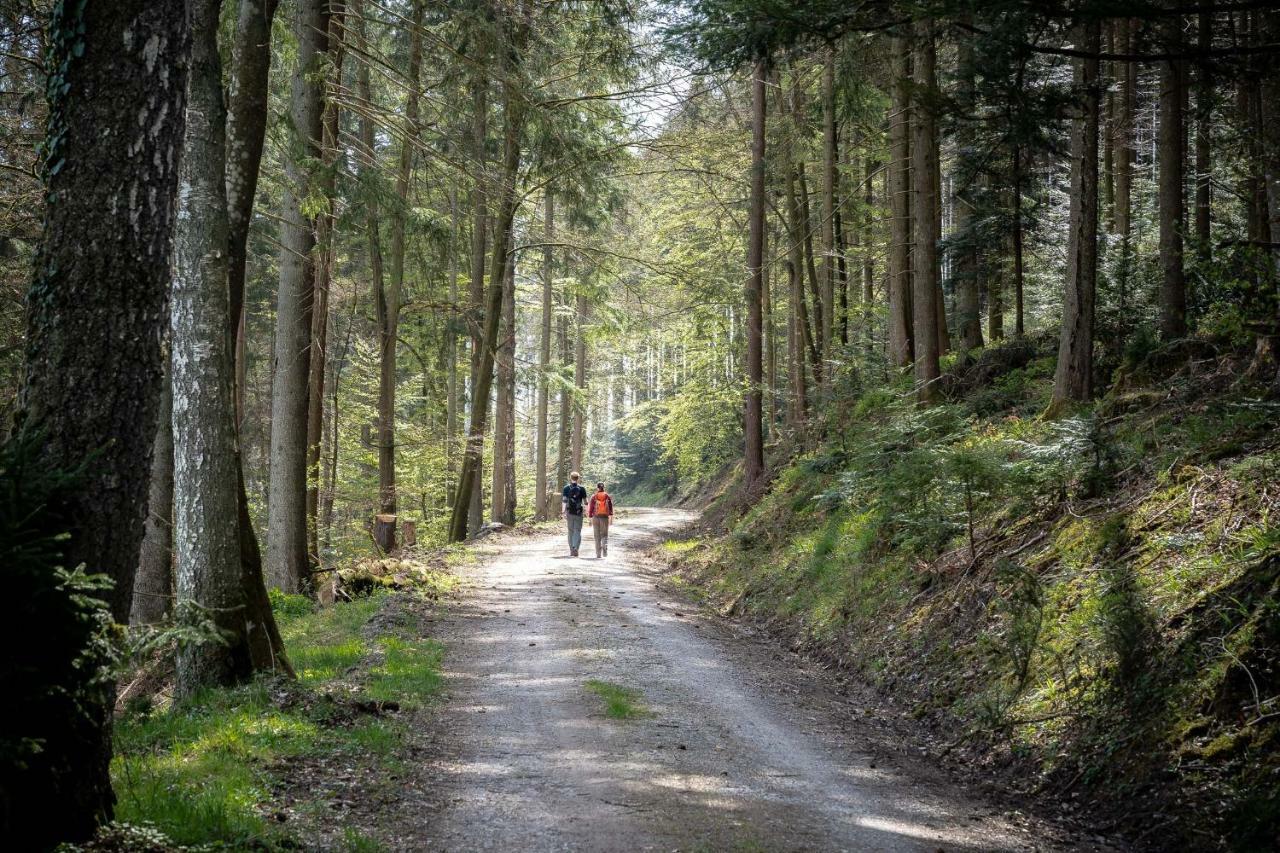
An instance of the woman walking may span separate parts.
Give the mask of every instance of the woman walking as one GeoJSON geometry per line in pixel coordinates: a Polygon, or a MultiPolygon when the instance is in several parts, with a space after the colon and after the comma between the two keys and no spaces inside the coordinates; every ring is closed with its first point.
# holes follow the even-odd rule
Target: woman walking
{"type": "Polygon", "coordinates": [[[614,510],[611,496],[605,490],[605,484],[601,482],[596,482],[597,492],[590,498],[588,513],[591,520],[597,559],[608,555],[608,535],[610,523],[614,510]]]}

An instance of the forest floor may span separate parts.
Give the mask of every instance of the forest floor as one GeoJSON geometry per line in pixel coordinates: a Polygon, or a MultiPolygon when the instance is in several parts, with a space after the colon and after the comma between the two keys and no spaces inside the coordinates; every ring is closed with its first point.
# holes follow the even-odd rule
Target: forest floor
{"type": "MultiPolygon", "coordinates": [[[[428,630],[444,646],[442,698],[424,711],[404,745],[403,775],[374,815],[347,814],[390,850],[1026,850],[1101,849],[1092,839],[1071,835],[1006,808],[975,800],[865,707],[777,648],[660,591],[657,561],[644,552],[693,518],[681,510],[629,510],[617,520],[606,560],[567,558],[559,530],[512,531],[477,545],[477,560],[462,570],[464,587],[457,601],[434,610],[428,630]]],[[[584,554],[593,552],[588,533],[584,554]]]]}

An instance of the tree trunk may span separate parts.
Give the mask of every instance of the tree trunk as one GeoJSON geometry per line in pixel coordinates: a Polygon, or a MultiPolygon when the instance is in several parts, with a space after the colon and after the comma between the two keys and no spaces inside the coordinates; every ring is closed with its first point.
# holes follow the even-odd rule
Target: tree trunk
{"type": "Polygon", "coordinates": [[[821,187],[821,233],[823,260],[821,296],[822,302],[822,317],[820,350],[824,363],[831,358],[834,333],[836,269],[835,211],[837,148],[835,104],[835,46],[829,44],[825,52],[822,82],[823,120],[823,169],[821,187]]]}
{"type": "MultiPolygon", "coordinates": [[[[446,506],[451,509],[455,501],[456,447],[458,431],[458,337],[454,325],[454,316],[450,317],[446,325],[445,355],[446,373],[446,506]]],[[[459,295],[458,290],[459,265],[457,248],[460,234],[460,213],[456,185],[452,185],[449,198],[451,221],[450,239],[448,244],[449,266],[449,280],[448,289],[451,311],[457,312],[459,295]]]]}
{"type": "MultiPolygon", "coordinates": [[[[763,409],[761,387],[763,376],[762,347],[762,303],[765,226],[765,144],[767,59],[762,57],[756,60],[752,88],[752,161],[751,166],[745,299],[747,304],[746,375],[747,385],[744,404],[745,484],[748,490],[752,489],[763,479],[764,469],[762,423],[763,409]]],[[[827,270],[827,284],[831,285],[831,265],[828,257],[827,270]]]]}
{"type": "Polygon", "coordinates": [[[861,242],[864,248],[862,262],[862,314],[861,321],[863,333],[869,352],[872,346],[873,338],[871,321],[873,316],[875,263],[871,248],[875,239],[873,220],[874,198],[873,176],[880,165],[868,155],[864,157],[865,178],[863,203],[864,209],[857,225],[863,233],[861,242]]]}
{"type": "MultiPolygon", "coordinates": [[[[1212,121],[1215,96],[1212,67],[1209,60],[1201,60],[1198,70],[1196,109],[1195,170],[1195,203],[1194,207],[1195,251],[1200,261],[1206,263],[1211,259],[1212,191],[1212,121]]],[[[1198,48],[1201,53],[1206,53],[1212,48],[1213,36],[1213,13],[1211,9],[1198,13],[1198,48]]]]}
{"type": "MultiPolygon", "coordinates": [[[[45,220],[28,298],[25,371],[15,427],[32,440],[37,454],[30,464],[50,472],[86,466],[75,491],[45,510],[50,536],[65,532],[62,566],[83,564],[115,581],[103,595],[116,622],[127,622],[143,532],[161,386],[163,330],[167,322],[170,249],[180,147],[183,135],[188,31],[183,5],[120,0],[114,3],[56,4],[47,32],[74,34],[50,41],[48,67],[59,69],[63,86],[49,86],[50,117],[45,150],[45,220]]],[[[41,683],[27,696],[28,679],[6,679],[12,729],[43,742],[14,778],[4,767],[5,810],[0,813],[0,833],[14,849],[44,848],[62,840],[83,840],[112,815],[114,802],[110,781],[112,683],[98,681],[96,666],[85,666],[74,675],[84,681],[63,685],[73,692],[52,697],[41,683]],[[47,815],[56,804],[57,820],[32,820],[32,815],[47,815]]],[[[47,643],[7,648],[5,672],[29,672],[47,652],[47,643]]],[[[42,603],[25,599],[13,603],[10,611],[40,610],[42,603]]]]}
{"type": "Polygon", "coordinates": [[[552,190],[548,188],[544,197],[543,260],[539,351],[539,367],[537,391],[535,485],[535,517],[539,520],[550,518],[552,510],[547,497],[548,446],[549,428],[549,374],[551,362],[553,303],[553,248],[550,243],[554,240],[554,206],[552,190]]]}
{"type": "Polygon", "coordinates": [[[891,364],[900,368],[913,364],[915,357],[915,342],[912,324],[913,319],[911,257],[912,239],[911,198],[911,87],[910,68],[911,40],[905,27],[903,33],[894,36],[892,40],[893,85],[889,119],[890,160],[888,166],[886,190],[890,208],[890,241],[887,262],[888,296],[888,353],[891,364]]]}
{"type": "Polygon", "coordinates": [[[480,469],[487,418],[487,404],[493,381],[494,363],[504,291],[505,270],[509,259],[507,241],[517,205],[516,187],[520,158],[521,135],[523,130],[525,101],[516,90],[516,82],[509,75],[503,79],[504,99],[504,152],[500,206],[497,227],[494,232],[493,258],[484,315],[485,322],[480,354],[467,447],[459,480],[458,501],[451,516],[449,538],[452,542],[462,541],[467,535],[467,516],[480,469]]]}
{"type": "Polygon", "coordinates": [[[270,41],[272,24],[279,0],[240,0],[232,48],[232,59],[228,74],[226,135],[227,141],[228,278],[231,330],[235,343],[235,407],[237,431],[244,422],[245,346],[245,290],[248,234],[255,199],[268,115],[268,87],[271,58],[270,41]]]}
{"type": "MultiPolygon", "coordinates": [[[[567,308],[568,296],[562,295],[562,312],[558,320],[558,333],[562,380],[559,396],[559,423],[556,488],[561,488],[567,484],[570,471],[571,459],[572,429],[571,431],[573,396],[563,379],[568,375],[572,365],[572,350],[569,335],[569,325],[567,308]]],[[[557,511],[554,500],[548,510],[553,514],[557,511]]]]}
{"type": "MultiPolygon", "coordinates": [[[[315,301],[312,317],[312,342],[308,382],[307,497],[308,543],[311,564],[317,567],[322,565],[319,537],[319,516],[325,380],[327,369],[330,294],[333,268],[336,256],[335,235],[335,198],[340,120],[339,107],[336,100],[327,100],[324,106],[322,122],[322,148],[325,165],[320,180],[320,192],[325,201],[325,210],[317,219],[317,250],[319,257],[316,274],[315,301]]],[[[329,21],[329,46],[335,84],[340,85],[345,57],[345,16],[340,7],[334,10],[329,21]]]]}
{"type": "Polygon", "coordinates": [[[914,105],[914,129],[912,153],[914,232],[913,308],[915,355],[915,376],[918,400],[923,404],[933,403],[938,397],[939,361],[939,295],[940,291],[938,245],[940,237],[940,195],[937,181],[938,155],[937,123],[933,99],[936,94],[934,24],[932,18],[916,22],[913,69],[916,94],[921,100],[914,105]]]}
{"type": "MultiPolygon", "coordinates": [[[[962,357],[968,350],[983,347],[983,342],[979,293],[980,288],[976,242],[971,232],[973,228],[971,186],[963,186],[964,181],[977,181],[976,174],[962,174],[955,179],[958,187],[953,193],[954,229],[961,242],[954,260],[953,275],[956,299],[955,317],[957,336],[962,357]]],[[[956,142],[967,158],[975,157],[975,142],[972,124],[976,98],[974,69],[973,38],[968,33],[958,35],[957,51],[958,109],[962,112],[956,142]]]]}
{"type": "MultiPolygon", "coordinates": [[[[1159,258],[1162,273],[1159,300],[1161,336],[1167,340],[1179,338],[1186,334],[1186,298],[1183,259],[1183,240],[1185,216],[1184,193],[1185,160],[1184,155],[1184,133],[1185,61],[1171,58],[1160,63],[1160,97],[1157,139],[1159,172],[1158,179],[1159,258]]],[[[1171,51],[1177,52],[1181,48],[1182,24],[1180,16],[1169,15],[1163,23],[1164,41],[1171,51]]]]}
{"type": "Polygon", "coordinates": [[[496,385],[491,506],[490,520],[509,525],[514,524],[514,454],[515,450],[514,431],[515,409],[515,330],[514,255],[507,260],[501,307],[501,315],[496,357],[496,385]]]}
{"type": "Polygon", "coordinates": [[[270,582],[287,593],[310,591],[306,509],[307,465],[308,387],[315,269],[313,225],[303,211],[314,181],[306,160],[319,161],[324,81],[319,73],[327,46],[326,0],[297,0],[293,31],[298,42],[296,64],[292,74],[290,108],[292,134],[296,134],[285,164],[280,222],[279,285],[273,367],[267,545],[267,572],[270,582]]]}
{"type": "MultiPolygon", "coordinates": [[[[1126,61],[1122,65],[1121,90],[1119,104],[1119,117],[1113,132],[1117,138],[1116,155],[1114,159],[1115,177],[1115,192],[1114,213],[1116,232],[1120,238],[1120,255],[1116,277],[1120,343],[1123,344],[1128,326],[1128,293],[1133,264],[1132,233],[1132,175],[1135,156],[1133,136],[1137,91],[1137,65],[1126,61]]],[[[1134,20],[1127,18],[1120,21],[1120,49],[1127,54],[1133,51],[1134,20]]]]}
{"type": "MultiPolygon", "coordinates": [[[[483,341],[485,276],[488,217],[487,189],[485,174],[487,169],[488,95],[489,80],[485,68],[477,66],[472,84],[473,104],[471,135],[471,155],[475,162],[476,174],[472,190],[472,216],[471,267],[469,295],[472,313],[470,389],[471,393],[471,418],[474,423],[477,407],[486,410],[481,419],[487,419],[488,399],[486,395],[483,399],[476,397],[483,341]]],[[[478,439],[479,447],[473,449],[476,457],[470,486],[467,490],[468,500],[465,506],[468,533],[475,534],[482,523],[483,465],[483,448],[484,436],[482,431],[478,439]]],[[[469,445],[463,454],[473,450],[469,445]]]]}
{"type": "Polygon", "coordinates": [[[172,393],[168,362],[166,357],[151,469],[147,511],[130,615],[129,624],[155,624],[165,621],[172,613],[175,593],[172,544],[174,449],[172,419],[172,393]]]}
{"type": "Polygon", "coordinates": [[[585,451],[585,427],[587,383],[587,348],[585,328],[587,322],[588,306],[586,295],[580,291],[576,298],[575,322],[574,395],[570,461],[570,469],[581,472],[585,451]]]}
{"type": "Polygon", "coordinates": [[[189,13],[192,29],[186,128],[175,234],[171,314],[173,434],[182,438],[174,446],[174,539],[179,619],[193,626],[207,619],[217,626],[224,642],[187,642],[178,645],[175,695],[187,698],[203,687],[241,684],[253,675],[248,633],[250,627],[240,572],[236,441],[233,394],[234,373],[227,274],[228,223],[225,172],[225,118],[220,57],[217,46],[220,0],[190,0],[189,13]],[[186,604],[195,604],[199,611],[181,609],[186,604]]]}
{"type": "Polygon", "coordinates": [[[1012,266],[1014,301],[1014,336],[1020,340],[1025,334],[1024,287],[1024,247],[1023,210],[1023,152],[1020,146],[1014,146],[1012,154],[1012,225],[1011,229],[1012,249],[1012,266]]]}
{"type": "MultiPolygon", "coordinates": [[[[1058,413],[1071,401],[1084,401],[1092,396],[1093,333],[1097,270],[1099,97],[1098,88],[1099,60],[1094,57],[1075,60],[1075,85],[1080,94],[1080,113],[1072,122],[1070,208],[1065,295],[1059,351],[1050,413],[1058,413]]],[[[1096,53],[1100,42],[1100,25],[1095,20],[1077,25],[1074,41],[1086,52],[1096,53]]]]}

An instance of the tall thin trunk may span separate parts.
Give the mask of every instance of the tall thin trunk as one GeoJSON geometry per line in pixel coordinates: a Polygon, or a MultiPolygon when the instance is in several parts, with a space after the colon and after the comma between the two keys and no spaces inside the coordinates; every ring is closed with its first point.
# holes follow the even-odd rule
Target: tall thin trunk
{"type": "Polygon", "coordinates": [[[303,211],[314,184],[306,160],[318,161],[322,155],[320,148],[324,80],[319,72],[327,47],[326,0],[297,0],[293,29],[297,42],[296,63],[292,73],[290,107],[292,141],[285,165],[280,219],[279,288],[277,303],[272,392],[267,547],[267,571],[270,582],[285,592],[296,593],[311,589],[306,513],[308,389],[315,269],[313,225],[303,211]]]}
{"type": "MultiPolygon", "coordinates": [[[[567,484],[571,463],[571,450],[572,436],[571,432],[573,396],[566,382],[562,381],[559,396],[559,406],[556,485],[557,489],[567,484]]],[[[560,354],[560,368],[563,380],[568,374],[572,365],[572,349],[569,334],[569,325],[567,307],[568,298],[566,294],[562,299],[562,311],[557,323],[560,354]]],[[[556,512],[554,500],[548,511],[556,512]]]]}
{"type": "Polygon", "coordinates": [[[268,82],[271,60],[270,38],[272,24],[279,4],[277,0],[240,0],[232,48],[232,61],[228,70],[227,109],[227,143],[228,277],[231,329],[235,342],[235,405],[237,430],[243,423],[246,368],[245,351],[245,290],[248,232],[254,204],[267,123],[268,82]]]}
{"type": "MultiPolygon", "coordinates": [[[[482,418],[487,418],[488,397],[478,398],[476,394],[483,341],[485,273],[488,218],[488,188],[485,174],[487,169],[488,97],[489,80],[487,72],[482,66],[477,66],[472,84],[473,109],[470,145],[476,171],[471,195],[472,217],[471,261],[469,296],[472,313],[470,388],[471,419],[474,423],[477,407],[486,410],[482,418]]],[[[475,450],[476,460],[466,506],[468,533],[475,534],[482,523],[483,467],[483,448],[484,436],[482,432],[477,440],[481,443],[475,450]]],[[[464,452],[472,450],[468,445],[464,452]]]]}
{"type": "MultiPolygon", "coordinates": [[[[115,582],[103,595],[116,622],[127,622],[143,531],[162,374],[162,331],[167,321],[170,252],[180,147],[183,136],[188,30],[183,5],[122,0],[114,3],[55,4],[47,32],[75,34],[50,41],[48,67],[61,69],[62,85],[48,87],[51,121],[46,143],[45,197],[48,202],[27,305],[26,360],[15,428],[33,448],[32,471],[84,470],[74,492],[59,494],[35,522],[48,538],[62,533],[60,566],[87,565],[115,582]]],[[[27,677],[49,663],[49,651],[39,632],[68,628],[65,594],[50,587],[41,599],[11,595],[6,617],[13,629],[31,641],[5,649],[4,674],[24,673],[6,680],[9,730],[40,741],[13,777],[6,761],[0,835],[13,849],[46,849],[63,840],[83,841],[114,814],[110,780],[112,683],[101,678],[95,656],[69,674],[68,692],[51,695],[44,680],[27,677]],[[49,814],[56,807],[57,820],[31,819],[49,814]]]]}
{"type": "Polygon", "coordinates": [[[822,84],[823,132],[823,168],[821,186],[821,239],[823,258],[821,297],[822,301],[821,350],[824,362],[831,358],[834,332],[836,269],[835,211],[837,148],[835,105],[835,45],[829,45],[825,51],[822,84]]]}
{"type": "MultiPolygon", "coordinates": [[[[1080,94],[1080,114],[1072,121],[1070,211],[1064,308],[1051,411],[1060,411],[1070,401],[1088,400],[1092,394],[1094,312],[1097,274],[1099,96],[1097,88],[1099,61],[1096,57],[1075,60],[1075,85],[1080,94]]],[[[1087,52],[1096,53],[1100,42],[1100,25],[1095,20],[1077,24],[1074,42],[1087,52]]]]}
{"type": "Polygon", "coordinates": [[[174,453],[172,414],[172,393],[168,361],[166,357],[151,469],[146,518],[137,571],[129,624],[153,624],[165,621],[173,611],[174,581],[172,544],[174,453]]]}
{"type": "Polygon", "coordinates": [[[868,155],[863,158],[865,177],[863,202],[864,208],[857,227],[862,233],[863,254],[862,259],[862,306],[861,327],[868,349],[872,346],[873,338],[871,319],[873,315],[875,264],[871,248],[875,240],[873,229],[873,211],[875,202],[873,176],[880,165],[868,155]]]}
{"type": "MultiPolygon", "coordinates": [[[[336,99],[326,98],[322,123],[322,148],[325,166],[321,178],[320,192],[325,201],[325,209],[317,219],[317,251],[319,258],[316,272],[315,303],[312,315],[312,343],[308,385],[308,428],[307,451],[308,481],[307,498],[308,536],[311,563],[316,567],[322,564],[319,542],[319,515],[325,379],[327,372],[330,291],[336,251],[335,240],[335,195],[340,121],[339,108],[336,99]]],[[[345,13],[331,4],[332,13],[329,22],[329,46],[335,87],[340,86],[345,54],[345,13]]]]}
{"type": "Polygon", "coordinates": [[[575,471],[581,470],[585,452],[585,420],[587,404],[587,346],[585,330],[589,308],[586,295],[580,291],[576,298],[575,319],[574,396],[570,460],[570,468],[575,471]]]}
{"type": "Polygon", "coordinates": [[[765,85],[768,68],[768,60],[762,57],[756,60],[752,88],[752,148],[745,299],[747,304],[746,375],[747,385],[744,404],[745,472],[746,488],[751,489],[762,479],[764,471],[762,421],[763,408],[761,389],[763,374],[762,349],[762,303],[765,224],[765,134],[766,115],[765,85]]]}
{"type": "MultiPolygon", "coordinates": [[[[962,355],[969,350],[983,346],[979,291],[980,287],[977,250],[971,231],[974,227],[971,184],[966,187],[965,182],[977,181],[975,174],[962,174],[956,177],[953,197],[954,229],[961,242],[953,264],[953,275],[956,298],[955,314],[957,337],[962,355]]],[[[957,36],[957,106],[961,113],[957,144],[967,159],[976,157],[972,117],[976,99],[975,86],[973,38],[967,32],[957,36]]]]}
{"type": "Polygon", "coordinates": [[[492,484],[490,517],[492,521],[514,524],[514,497],[515,343],[515,330],[514,256],[508,259],[503,289],[496,359],[496,384],[494,422],[492,484]]]}
{"type": "Polygon", "coordinates": [[[890,160],[888,166],[886,191],[891,212],[889,249],[887,263],[888,295],[888,354],[892,365],[902,368],[915,361],[915,343],[913,325],[911,255],[912,241],[911,196],[911,91],[910,66],[911,44],[909,32],[905,30],[892,38],[891,56],[893,81],[889,120],[890,160]]]}
{"type": "Polygon", "coordinates": [[[922,100],[914,105],[914,130],[912,152],[914,230],[913,311],[915,351],[915,376],[918,400],[924,404],[932,403],[938,396],[937,382],[940,375],[939,355],[938,316],[940,290],[938,244],[940,237],[940,195],[937,181],[938,155],[937,119],[932,101],[936,91],[934,25],[932,18],[916,22],[913,71],[916,92],[922,100]]]}
{"type": "Polygon", "coordinates": [[[1024,239],[1023,216],[1023,152],[1021,146],[1015,145],[1012,152],[1011,183],[1012,203],[1011,247],[1014,302],[1014,337],[1021,339],[1025,334],[1024,285],[1024,239]]]}
{"type": "MultiPolygon", "coordinates": [[[[1158,186],[1159,257],[1162,274],[1159,299],[1161,336],[1167,339],[1181,338],[1186,332],[1186,291],[1183,261],[1183,239],[1185,218],[1184,191],[1185,162],[1184,133],[1185,60],[1170,59],[1160,62],[1160,98],[1157,137],[1159,174],[1158,186]]],[[[1182,37],[1182,22],[1179,16],[1169,15],[1163,25],[1165,42],[1174,53],[1180,48],[1182,37]]]]}
{"type": "Polygon", "coordinates": [[[241,683],[254,673],[249,646],[251,625],[240,573],[236,439],[233,396],[234,371],[227,278],[227,211],[225,169],[225,111],[217,37],[220,0],[192,0],[188,9],[192,28],[186,131],[180,177],[171,298],[171,373],[173,434],[182,438],[174,446],[174,545],[178,602],[198,605],[199,611],[179,610],[179,619],[210,620],[219,628],[223,641],[179,643],[176,662],[176,694],[188,697],[203,687],[241,683]]]}
{"type": "MultiPolygon", "coordinates": [[[[1215,97],[1213,71],[1210,61],[1205,58],[1198,67],[1196,107],[1194,232],[1196,256],[1204,263],[1211,258],[1212,146],[1212,122],[1215,97]]],[[[1199,12],[1198,21],[1197,45],[1200,52],[1206,54],[1212,48],[1213,36],[1213,13],[1211,9],[1199,12]]]]}
{"type": "MultiPolygon", "coordinates": [[[[278,6],[277,0],[240,0],[232,50],[232,64],[228,72],[226,139],[226,188],[228,219],[228,254],[229,332],[234,338],[234,387],[237,439],[245,423],[244,399],[246,380],[246,327],[245,288],[248,230],[254,206],[267,121],[268,86],[271,57],[270,32],[278,6]]],[[[241,566],[249,607],[261,614],[270,634],[267,650],[283,660],[283,646],[270,611],[264,584],[264,569],[260,547],[250,513],[244,475],[241,440],[236,440],[241,566]]],[[[331,0],[330,7],[339,17],[341,3],[331,0]]]]}
{"type": "MultiPolygon", "coordinates": [[[[764,353],[765,386],[764,393],[764,413],[768,440],[776,439],[778,423],[778,364],[776,319],[772,289],[772,271],[767,259],[762,270],[762,326],[764,353]]],[[[660,398],[664,397],[667,381],[667,371],[665,363],[660,371],[660,382],[659,386],[660,398]]],[[[769,233],[766,232],[766,244],[769,240],[769,233]]],[[[660,352],[666,353],[665,345],[660,352]]]]}
{"type": "MultiPolygon", "coordinates": [[[[471,504],[473,491],[477,486],[487,422],[487,404],[493,381],[494,364],[501,314],[506,266],[509,260],[507,241],[518,202],[516,185],[520,160],[520,146],[524,123],[525,101],[516,90],[513,69],[508,68],[503,81],[504,143],[501,193],[497,226],[494,231],[492,266],[485,307],[483,336],[480,347],[480,363],[477,375],[467,447],[459,479],[458,499],[450,520],[449,541],[461,541],[466,537],[468,526],[468,509],[471,504]]],[[[511,47],[512,54],[517,54],[519,49],[511,47]]],[[[507,62],[514,63],[514,55],[507,62]]]]}
{"type": "Polygon", "coordinates": [[[535,485],[535,510],[537,519],[542,520],[550,517],[551,507],[548,498],[547,469],[548,461],[549,374],[551,359],[553,304],[553,271],[554,255],[551,243],[554,238],[554,198],[552,190],[548,188],[544,197],[543,258],[539,351],[539,368],[537,390],[535,485]]]}
{"type": "MultiPolygon", "coordinates": [[[[1120,342],[1123,343],[1128,327],[1128,295],[1133,266],[1132,225],[1132,180],[1135,157],[1134,134],[1137,88],[1137,65],[1132,62],[1123,62],[1121,66],[1120,79],[1119,116],[1112,133],[1116,137],[1114,218],[1116,232],[1120,239],[1120,254],[1116,276],[1120,342]]],[[[1134,26],[1133,19],[1126,18],[1120,20],[1119,49],[1125,53],[1132,53],[1134,26]]]]}
{"type": "MultiPolygon", "coordinates": [[[[459,403],[457,362],[458,358],[458,336],[455,331],[451,316],[445,331],[446,401],[446,505],[451,508],[454,502],[454,479],[456,471],[456,446],[458,431],[458,407],[459,403]]],[[[449,278],[448,291],[451,310],[457,311],[459,294],[458,289],[459,266],[457,246],[461,230],[459,205],[456,184],[451,186],[449,198],[451,225],[448,253],[449,257],[449,278]]]]}

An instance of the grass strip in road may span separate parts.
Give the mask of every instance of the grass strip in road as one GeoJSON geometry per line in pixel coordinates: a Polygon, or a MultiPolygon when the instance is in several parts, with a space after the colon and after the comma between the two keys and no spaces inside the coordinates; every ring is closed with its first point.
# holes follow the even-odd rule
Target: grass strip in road
{"type": "Polygon", "coordinates": [[[638,690],[603,680],[592,679],[585,682],[585,688],[598,696],[604,701],[606,716],[615,719],[633,719],[650,715],[650,711],[640,702],[642,693],[638,690]]]}

